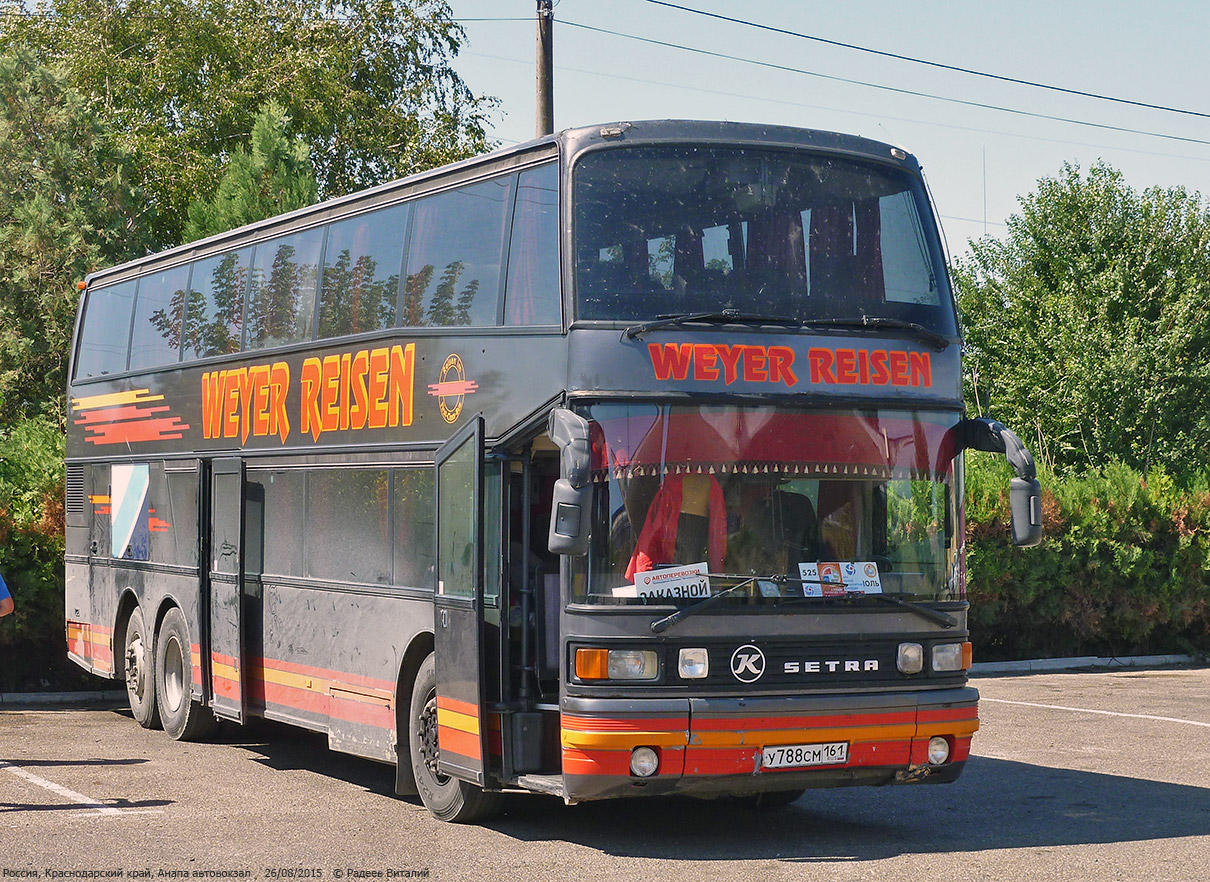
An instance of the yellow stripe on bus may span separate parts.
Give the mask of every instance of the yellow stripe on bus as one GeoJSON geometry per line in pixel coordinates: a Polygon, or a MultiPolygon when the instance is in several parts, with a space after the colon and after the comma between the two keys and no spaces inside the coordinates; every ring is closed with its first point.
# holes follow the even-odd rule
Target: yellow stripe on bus
{"type": "Polygon", "coordinates": [[[72,406],[74,411],[85,410],[129,404],[163,400],[164,395],[150,395],[150,390],[145,388],[123,392],[92,396],[72,399],[72,406]]]}
{"type": "Polygon", "coordinates": [[[476,717],[443,708],[437,707],[437,719],[438,725],[455,729],[475,735],[480,735],[480,726],[479,721],[476,717]]]}

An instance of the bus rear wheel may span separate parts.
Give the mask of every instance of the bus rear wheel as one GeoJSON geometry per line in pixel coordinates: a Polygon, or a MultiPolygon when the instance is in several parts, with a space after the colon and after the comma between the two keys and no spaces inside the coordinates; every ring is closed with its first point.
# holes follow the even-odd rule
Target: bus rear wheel
{"type": "Polygon", "coordinates": [[[486,792],[477,786],[445,774],[436,767],[438,757],[435,655],[430,654],[420,666],[413,689],[409,717],[409,746],[417,789],[426,808],[438,819],[458,823],[467,823],[486,819],[498,813],[502,800],[501,794],[486,792]]]}
{"type": "Polygon", "coordinates": [[[155,692],[155,672],[153,644],[140,608],[136,607],[129,618],[126,628],[123,655],[126,689],[133,717],[142,727],[150,729],[160,728],[161,722],[155,692]]]}
{"type": "Polygon", "coordinates": [[[174,740],[191,741],[202,740],[213,734],[217,728],[217,722],[211,710],[192,698],[193,686],[192,646],[186,621],[180,610],[174,607],[167,612],[161,625],[156,643],[156,696],[164,729],[174,740]]]}

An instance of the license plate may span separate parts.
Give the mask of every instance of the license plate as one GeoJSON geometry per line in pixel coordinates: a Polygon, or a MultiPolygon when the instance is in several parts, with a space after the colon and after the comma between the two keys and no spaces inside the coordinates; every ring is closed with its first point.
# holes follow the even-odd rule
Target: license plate
{"type": "Polygon", "coordinates": [[[784,745],[764,747],[762,753],[762,768],[769,769],[841,764],[847,763],[848,757],[848,742],[843,742],[794,745],[784,745]]]}

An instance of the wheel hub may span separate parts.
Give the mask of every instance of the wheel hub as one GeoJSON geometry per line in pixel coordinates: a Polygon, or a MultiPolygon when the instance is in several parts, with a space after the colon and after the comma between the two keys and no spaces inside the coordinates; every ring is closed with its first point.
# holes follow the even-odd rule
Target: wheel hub
{"type": "Polygon", "coordinates": [[[438,775],[438,759],[439,755],[438,738],[437,710],[435,697],[431,697],[427,702],[421,714],[420,722],[421,736],[420,751],[426,766],[434,775],[438,775]]]}
{"type": "Polygon", "coordinates": [[[143,655],[144,651],[141,637],[137,637],[128,644],[126,654],[126,681],[128,690],[141,700],[144,694],[145,686],[145,668],[143,655]]]}

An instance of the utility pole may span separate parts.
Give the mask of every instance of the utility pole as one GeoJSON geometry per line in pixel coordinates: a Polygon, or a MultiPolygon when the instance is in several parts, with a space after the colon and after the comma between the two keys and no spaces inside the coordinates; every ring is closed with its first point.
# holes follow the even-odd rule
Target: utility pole
{"type": "Polygon", "coordinates": [[[536,136],[540,137],[554,133],[553,107],[553,0],[537,0],[537,37],[536,100],[536,136]]]}

